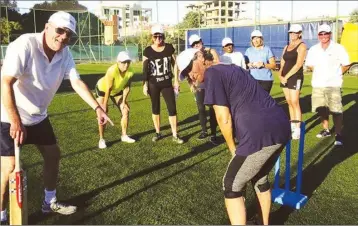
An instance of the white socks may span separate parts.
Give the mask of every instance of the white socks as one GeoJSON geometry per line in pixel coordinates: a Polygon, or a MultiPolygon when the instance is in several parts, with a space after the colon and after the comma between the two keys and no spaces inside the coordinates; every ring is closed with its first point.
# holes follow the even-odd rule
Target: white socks
{"type": "Polygon", "coordinates": [[[6,209],[2,211],[1,212],[1,221],[6,221],[7,219],[7,210],[6,209]]]}
{"type": "Polygon", "coordinates": [[[56,189],[52,191],[47,191],[45,188],[45,202],[49,204],[55,202],[57,200],[56,197],[56,189]]]}

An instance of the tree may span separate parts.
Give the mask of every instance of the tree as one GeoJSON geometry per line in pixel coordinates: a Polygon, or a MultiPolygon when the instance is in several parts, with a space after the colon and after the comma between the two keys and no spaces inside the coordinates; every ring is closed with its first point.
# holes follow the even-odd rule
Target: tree
{"type": "Polygon", "coordinates": [[[180,38],[184,39],[185,30],[188,29],[193,28],[197,28],[201,26],[199,25],[203,23],[202,16],[199,12],[192,11],[190,12],[189,12],[184,16],[183,21],[176,26],[176,29],[179,29],[179,34],[180,38]]]}
{"type": "Polygon", "coordinates": [[[0,22],[1,40],[1,44],[8,44],[14,39],[16,38],[12,37],[12,34],[14,30],[19,30],[22,28],[19,22],[12,21],[8,21],[8,20],[4,18],[0,18],[0,22]]]}
{"type": "Polygon", "coordinates": [[[17,4],[16,0],[11,0],[13,1],[7,0],[0,0],[0,6],[3,7],[15,8],[13,9],[17,8],[17,4]]]}
{"type": "Polygon", "coordinates": [[[358,8],[354,9],[350,14],[350,17],[349,22],[354,23],[358,23],[358,8]]]}

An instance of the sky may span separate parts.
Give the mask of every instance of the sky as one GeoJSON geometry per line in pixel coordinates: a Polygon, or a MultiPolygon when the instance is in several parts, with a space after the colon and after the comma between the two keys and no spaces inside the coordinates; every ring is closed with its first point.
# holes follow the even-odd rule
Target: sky
{"type": "MultiPolygon", "coordinates": [[[[350,13],[354,9],[358,8],[358,1],[260,1],[260,17],[263,21],[265,18],[276,17],[286,20],[291,20],[291,5],[293,2],[293,20],[297,20],[305,18],[317,18],[322,15],[329,16],[336,16],[338,11],[338,15],[348,17],[350,13]]],[[[152,8],[152,21],[157,23],[157,16],[160,24],[175,24],[181,21],[187,12],[186,5],[197,2],[195,1],[136,1],[134,2],[139,3],[146,8],[152,8]]],[[[246,10],[245,17],[254,18],[255,1],[249,1],[245,6],[246,10]]],[[[100,3],[100,1],[79,1],[79,3],[87,7],[89,11],[93,12],[100,3]]],[[[44,2],[42,1],[17,1],[18,7],[21,8],[31,8],[34,4],[44,2]]],[[[126,3],[134,1],[115,1],[118,2],[126,3]]],[[[26,9],[20,9],[20,12],[26,12],[26,9]]],[[[106,1],[107,5],[111,1],[106,1]]]]}

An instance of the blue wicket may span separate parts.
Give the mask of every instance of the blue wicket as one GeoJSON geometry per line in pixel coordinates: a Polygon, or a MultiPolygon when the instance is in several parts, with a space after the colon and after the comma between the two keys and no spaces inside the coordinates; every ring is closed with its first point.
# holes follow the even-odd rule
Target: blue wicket
{"type": "Polygon", "coordinates": [[[306,203],[308,199],[305,195],[301,194],[302,176],[303,163],[304,151],[305,129],[305,123],[301,121],[301,131],[299,143],[299,148],[297,169],[296,186],[296,191],[290,191],[290,170],[291,148],[291,139],[286,145],[286,163],[285,180],[285,184],[284,189],[279,188],[280,176],[280,156],[275,164],[275,168],[274,171],[275,175],[274,184],[274,188],[272,191],[272,199],[273,201],[282,205],[286,205],[298,209],[302,208],[306,203]]]}

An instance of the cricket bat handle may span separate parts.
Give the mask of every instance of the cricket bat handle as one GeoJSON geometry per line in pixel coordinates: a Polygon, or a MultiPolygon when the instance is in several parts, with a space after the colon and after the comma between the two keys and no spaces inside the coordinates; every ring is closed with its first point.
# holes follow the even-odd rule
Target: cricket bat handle
{"type": "Polygon", "coordinates": [[[14,139],[15,157],[15,167],[14,172],[19,172],[21,171],[20,158],[20,148],[17,142],[14,139]]]}

